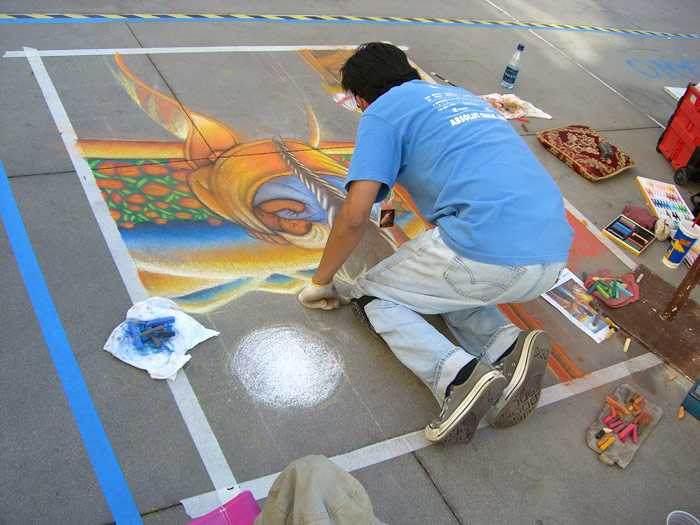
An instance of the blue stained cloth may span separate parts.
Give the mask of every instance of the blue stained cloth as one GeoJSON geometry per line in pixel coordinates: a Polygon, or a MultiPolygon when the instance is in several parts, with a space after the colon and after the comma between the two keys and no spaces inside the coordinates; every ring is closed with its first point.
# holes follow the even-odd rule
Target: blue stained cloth
{"type": "Polygon", "coordinates": [[[208,329],[184,312],[171,300],[158,297],[153,297],[137,303],[128,310],[125,321],[115,328],[103,348],[125,363],[147,371],[152,379],[174,379],[180,368],[192,358],[186,353],[196,345],[214,336],[219,336],[219,332],[208,329]],[[130,321],[140,326],[151,320],[171,317],[175,319],[168,326],[176,335],[162,340],[159,349],[149,342],[143,342],[140,346],[134,339],[130,326],[130,321]]]}
{"type": "Polygon", "coordinates": [[[501,265],[527,265],[566,261],[574,232],[567,222],[561,192],[526,144],[500,113],[478,97],[464,89],[414,80],[395,87],[374,101],[364,113],[360,121],[355,148],[345,186],[356,180],[372,180],[384,183],[377,200],[382,200],[396,182],[408,191],[426,220],[439,227],[444,243],[458,254],[479,262],[501,265]]]}

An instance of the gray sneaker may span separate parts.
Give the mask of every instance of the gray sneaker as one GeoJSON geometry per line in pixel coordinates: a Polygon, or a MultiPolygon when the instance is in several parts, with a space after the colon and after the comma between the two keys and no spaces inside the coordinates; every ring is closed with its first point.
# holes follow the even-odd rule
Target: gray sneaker
{"type": "Polygon", "coordinates": [[[376,299],[375,297],[369,296],[363,296],[359,298],[352,298],[350,301],[351,308],[355,316],[360,322],[363,325],[371,332],[373,336],[381,340],[381,336],[375,331],[364,309],[368,303],[376,299]]]}
{"type": "Polygon", "coordinates": [[[498,363],[497,369],[502,371],[508,382],[506,387],[496,404],[490,418],[490,426],[497,428],[506,428],[521,422],[531,415],[537,406],[540,398],[542,381],[546,370],[551,348],[551,338],[546,332],[539,330],[528,330],[520,333],[513,351],[498,363]]]}
{"type": "Polygon", "coordinates": [[[469,443],[473,437],[480,420],[499,398],[507,383],[502,373],[486,363],[479,362],[466,381],[460,385],[452,386],[449,394],[445,400],[439,417],[430,423],[425,429],[426,438],[430,441],[437,442],[469,443]]]}

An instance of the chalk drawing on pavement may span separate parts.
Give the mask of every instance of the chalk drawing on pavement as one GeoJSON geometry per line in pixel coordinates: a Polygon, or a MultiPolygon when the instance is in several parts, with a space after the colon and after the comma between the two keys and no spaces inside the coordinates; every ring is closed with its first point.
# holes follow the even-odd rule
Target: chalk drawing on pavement
{"type": "MultiPolygon", "coordinates": [[[[271,64],[268,74],[277,77],[275,82],[286,83],[303,104],[309,133],[307,139],[291,138],[297,130],[277,129],[275,134],[245,140],[240,137],[254,135],[256,130],[234,129],[210,116],[193,111],[178,101],[141,81],[118,54],[106,64],[129,98],[174,139],[143,140],[143,136],[110,138],[84,136],[78,127],[78,146],[92,170],[96,182],[132,258],[139,278],[150,296],[170,297],[188,312],[211,312],[252,291],[293,294],[301,290],[315,270],[334,218],[345,197],[344,181],[354,145],[354,126],[346,126],[349,140],[322,141],[322,131],[310,101],[328,111],[336,111],[353,119],[354,109],[339,88],[339,70],[350,51],[342,49],[336,51],[298,50],[297,68],[310,68],[320,77],[320,89],[313,94],[301,90],[270,53],[264,53],[263,65],[271,64]]],[[[399,245],[427,228],[407,193],[398,187],[374,211],[375,216],[383,205],[396,206],[396,227],[379,230],[373,216],[363,242],[337,275],[341,282],[350,285],[359,274],[395,251],[399,245]]],[[[262,118],[290,110],[272,103],[256,109],[262,118]]],[[[245,95],[233,102],[245,106],[245,95]]]]}

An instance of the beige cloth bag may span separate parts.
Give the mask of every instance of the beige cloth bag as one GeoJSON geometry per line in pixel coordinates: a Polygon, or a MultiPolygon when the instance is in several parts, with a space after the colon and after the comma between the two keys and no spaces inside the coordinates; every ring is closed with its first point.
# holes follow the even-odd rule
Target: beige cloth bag
{"type": "Polygon", "coordinates": [[[326,525],[385,525],[374,516],[371,502],[363,486],[352,476],[323,456],[317,455],[302,458],[291,463],[284,469],[273,483],[262,511],[255,521],[255,525],[299,525],[303,524],[326,525]]]}

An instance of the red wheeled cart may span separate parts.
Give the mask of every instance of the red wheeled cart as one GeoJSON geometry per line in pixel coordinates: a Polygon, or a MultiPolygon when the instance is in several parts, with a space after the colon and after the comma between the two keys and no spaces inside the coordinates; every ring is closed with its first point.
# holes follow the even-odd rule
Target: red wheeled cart
{"type": "Polygon", "coordinates": [[[689,179],[700,178],[700,92],[695,85],[689,84],[684,95],[680,99],[676,109],[668,123],[667,128],[661,136],[657,144],[657,150],[670,160],[671,164],[676,171],[674,177],[675,182],[680,185],[684,184],[689,179]]]}

